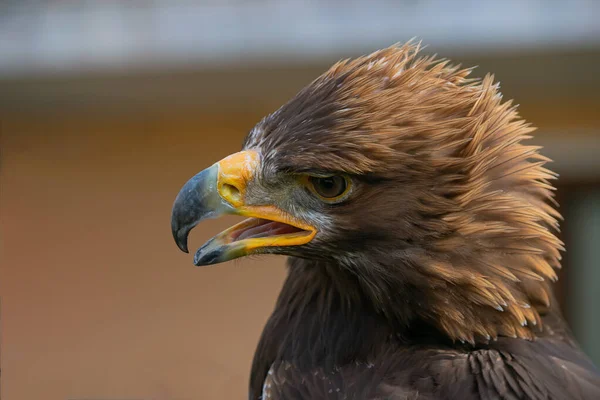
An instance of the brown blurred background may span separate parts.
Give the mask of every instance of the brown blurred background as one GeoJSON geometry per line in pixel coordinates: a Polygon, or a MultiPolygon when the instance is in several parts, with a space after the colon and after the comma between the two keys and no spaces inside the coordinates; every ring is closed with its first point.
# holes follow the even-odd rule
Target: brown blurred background
{"type": "MultiPolygon", "coordinates": [[[[246,259],[210,268],[194,268],[191,256],[179,252],[171,237],[169,219],[172,202],[182,184],[196,172],[240,148],[245,133],[264,115],[274,110],[337,59],[354,56],[417,36],[430,46],[425,53],[437,53],[468,66],[477,65],[476,75],[494,71],[506,98],[515,98],[524,117],[540,128],[533,142],[546,146],[544,152],[556,161],[551,167],[560,173],[558,196],[565,219],[562,234],[568,248],[557,288],[566,316],[587,353],[600,365],[600,136],[600,2],[592,1],[348,1],[300,2],[294,1],[5,1],[0,6],[0,192],[1,395],[4,400],[39,399],[165,399],[245,398],[251,356],[285,275],[283,257],[246,259]]],[[[232,223],[232,218],[205,223],[192,233],[191,249],[232,223]]]]}

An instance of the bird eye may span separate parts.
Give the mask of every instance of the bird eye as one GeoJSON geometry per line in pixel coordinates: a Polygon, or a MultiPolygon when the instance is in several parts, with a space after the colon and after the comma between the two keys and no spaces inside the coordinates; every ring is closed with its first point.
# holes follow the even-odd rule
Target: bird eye
{"type": "Polygon", "coordinates": [[[346,177],[338,175],[334,175],[326,177],[310,176],[308,178],[309,185],[314,193],[318,195],[323,200],[329,202],[336,202],[342,200],[349,190],[350,186],[349,181],[346,177]]]}

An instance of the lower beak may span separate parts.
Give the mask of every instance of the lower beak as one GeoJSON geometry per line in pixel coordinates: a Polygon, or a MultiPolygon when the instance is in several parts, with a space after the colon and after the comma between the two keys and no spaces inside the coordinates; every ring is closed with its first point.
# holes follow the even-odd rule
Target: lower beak
{"type": "Polygon", "coordinates": [[[245,151],[229,156],[191,178],[183,187],[177,196],[172,209],[171,226],[175,242],[182,251],[188,252],[188,233],[203,220],[227,214],[240,215],[250,217],[215,236],[198,249],[194,258],[194,265],[210,265],[230,260],[250,254],[269,252],[276,252],[277,248],[302,245],[309,242],[316,234],[315,228],[271,204],[251,205],[247,204],[246,199],[248,184],[253,178],[259,162],[258,153],[251,151],[245,151]]]}

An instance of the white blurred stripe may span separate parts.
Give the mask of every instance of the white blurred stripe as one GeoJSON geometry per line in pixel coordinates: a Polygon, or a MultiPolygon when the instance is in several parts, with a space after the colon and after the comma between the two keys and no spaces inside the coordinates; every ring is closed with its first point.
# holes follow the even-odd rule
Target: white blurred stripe
{"type": "Polygon", "coordinates": [[[435,47],[449,47],[468,51],[571,46],[600,44],[600,1],[592,0],[555,1],[527,0],[481,1],[468,0],[378,1],[218,1],[203,2],[181,1],[78,1],[14,2],[0,6],[0,76],[43,71],[75,71],[97,68],[139,67],[153,63],[175,65],[181,64],[214,65],[233,63],[289,62],[299,59],[306,60],[356,51],[367,51],[417,36],[435,47]]]}

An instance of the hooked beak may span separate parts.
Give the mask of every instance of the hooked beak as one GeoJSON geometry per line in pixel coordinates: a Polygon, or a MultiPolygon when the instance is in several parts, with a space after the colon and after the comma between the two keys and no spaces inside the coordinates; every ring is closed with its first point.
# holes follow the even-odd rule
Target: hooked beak
{"type": "Polygon", "coordinates": [[[187,240],[190,231],[203,220],[227,214],[240,215],[250,217],[215,236],[198,249],[194,258],[194,265],[210,265],[230,260],[250,254],[266,252],[265,248],[296,246],[308,243],[316,235],[316,229],[272,204],[250,205],[246,203],[247,186],[252,180],[259,164],[259,154],[254,151],[244,151],[230,155],[194,176],[183,186],[176,198],[172,209],[171,226],[175,242],[182,251],[188,252],[187,240]]]}

